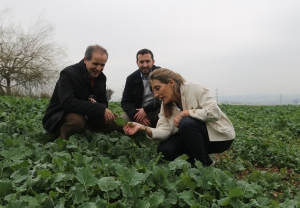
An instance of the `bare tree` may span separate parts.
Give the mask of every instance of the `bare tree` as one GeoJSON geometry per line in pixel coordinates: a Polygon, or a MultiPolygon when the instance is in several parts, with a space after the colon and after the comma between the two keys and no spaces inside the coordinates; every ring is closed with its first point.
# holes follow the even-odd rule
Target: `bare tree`
{"type": "Polygon", "coordinates": [[[59,65],[66,55],[66,54],[60,45],[52,41],[53,31],[53,25],[39,19],[25,31],[20,25],[13,24],[10,18],[7,18],[8,10],[0,11],[0,94],[12,95],[12,88],[22,88],[30,91],[34,88],[37,89],[49,84],[49,80],[55,77],[58,69],[60,69],[59,65]]]}
{"type": "Polygon", "coordinates": [[[115,91],[109,88],[107,88],[106,92],[107,100],[110,101],[114,92],[115,91]]]}

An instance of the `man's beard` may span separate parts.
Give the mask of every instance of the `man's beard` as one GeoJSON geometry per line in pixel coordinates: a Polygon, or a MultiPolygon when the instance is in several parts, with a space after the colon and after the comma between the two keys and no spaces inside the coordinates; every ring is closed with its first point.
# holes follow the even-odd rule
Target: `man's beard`
{"type": "Polygon", "coordinates": [[[148,68],[140,68],[140,71],[143,73],[141,74],[149,75],[149,74],[151,70],[151,69],[147,67],[148,68]],[[147,72],[146,73],[146,71],[147,71],[147,72]]]}

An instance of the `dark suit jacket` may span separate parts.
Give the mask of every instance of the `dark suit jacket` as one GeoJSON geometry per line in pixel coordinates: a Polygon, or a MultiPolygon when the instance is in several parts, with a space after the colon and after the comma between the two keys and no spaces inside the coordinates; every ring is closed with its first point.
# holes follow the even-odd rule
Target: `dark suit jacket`
{"type": "MultiPolygon", "coordinates": [[[[127,77],[125,86],[121,102],[121,105],[123,109],[129,117],[133,120],[134,116],[137,112],[136,108],[141,108],[144,87],[142,79],[140,75],[140,70],[138,69],[127,77]]],[[[155,99],[150,103],[146,106],[144,108],[145,113],[148,114],[160,108],[161,106],[161,102],[159,99],[155,99]]],[[[156,67],[154,64],[152,70],[154,70],[161,67],[156,67]]]]}

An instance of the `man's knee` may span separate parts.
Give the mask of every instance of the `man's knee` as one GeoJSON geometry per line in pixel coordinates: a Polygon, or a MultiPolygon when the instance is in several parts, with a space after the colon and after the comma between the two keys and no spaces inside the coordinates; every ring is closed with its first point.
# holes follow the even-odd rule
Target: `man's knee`
{"type": "Polygon", "coordinates": [[[74,126],[74,127],[82,129],[84,127],[85,121],[85,117],[83,115],[75,113],[70,113],[65,116],[64,126],[65,125],[70,126],[74,126]]]}
{"type": "Polygon", "coordinates": [[[64,117],[64,121],[60,129],[60,137],[67,139],[74,134],[78,133],[84,128],[85,122],[85,117],[82,115],[74,113],[69,113],[64,117]]]}

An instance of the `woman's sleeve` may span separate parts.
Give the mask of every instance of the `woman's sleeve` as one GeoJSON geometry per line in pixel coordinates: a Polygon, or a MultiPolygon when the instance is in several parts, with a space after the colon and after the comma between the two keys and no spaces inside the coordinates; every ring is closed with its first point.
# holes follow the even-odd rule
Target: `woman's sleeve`
{"type": "Polygon", "coordinates": [[[161,142],[169,138],[170,134],[171,136],[172,129],[168,120],[164,115],[163,108],[163,104],[161,104],[161,109],[159,115],[158,114],[159,118],[156,128],[151,128],[152,134],[152,138],[148,136],[147,137],[152,140],[161,142]]]}
{"type": "Polygon", "coordinates": [[[221,110],[218,106],[218,105],[216,101],[210,93],[208,89],[204,87],[197,85],[196,84],[195,91],[195,96],[199,106],[202,108],[200,109],[193,109],[189,110],[190,116],[197,119],[205,122],[216,121],[220,119],[221,115],[221,110]]]}

